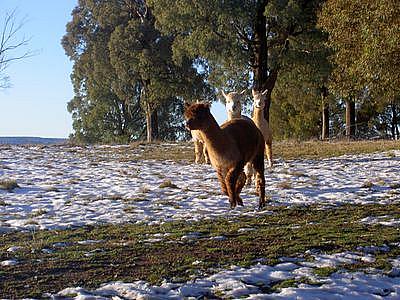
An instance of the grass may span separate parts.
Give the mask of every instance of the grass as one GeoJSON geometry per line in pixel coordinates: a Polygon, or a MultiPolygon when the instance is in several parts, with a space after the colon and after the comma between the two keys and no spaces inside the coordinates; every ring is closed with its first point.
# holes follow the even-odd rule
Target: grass
{"type": "MultiPolygon", "coordinates": [[[[0,277],[0,298],[41,297],[43,292],[57,292],[69,286],[80,286],[94,289],[104,282],[120,280],[128,282],[143,280],[158,284],[164,279],[171,281],[185,281],[190,279],[191,274],[209,274],[233,264],[243,266],[253,265],[256,259],[263,258],[267,264],[276,263],[281,256],[292,257],[300,255],[311,249],[327,253],[356,250],[358,246],[389,245],[400,241],[398,228],[378,225],[367,225],[360,223],[361,219],[371,215],[400,218],[400,210],[398,205],[387,205],[348,205],[336,208],[322,210],[315,206],[286,208],[280,207],[268,207],[272,214],[255,217],[225,218],[189,223],[183,221],[154,225],[121,224],[117,225],[91,226],[76,229],[57,231],[38,231],[34,233],[12,233],[0,235],[0,261],[10,259],[12,255],[4,251],[11,246],[23,246],[22,250],[12,256],[23,263],[15,266],[3,268],[0,277]],[[147,243],[143,242],[156,233],[168,233],[161,242],[147,243]],[[29,247],[33,244],[48,249],[53,249],[53,253],[44,253],[38,249],[34,252],[29,247]],[[83,240],[102,240],[95,244],[78,244],[83,240]],[[58,248],[52,245],[68,241],[69,246],[58,248]],[[195,239],[183,239],[181,237],[196,233],[195,239]],[[239,228],[256,228],[251,231],[241,232],[239,228]],[[209,239],[214,236],[225,236],[222,240],[209,239]],[[202,261],[201,265],[192,263],[196,261],[202,261]],[[91,252],[96,249],[103,250],[91,252]]],[[[355,266],[345,266],[349,269],[364,269],[370,267],[386,270],[389,264],[386,260],[400,255],[400,248],[392,246],[389,252],[376,254],[376,261],[371,263],[363,262],[355,266]]],[[[334,269],[320,268],[315,271],[319,276],[328,276],[334,269]]],[[[295,283],[287,282],[281,284],[277,281],[276,288],[295,283]]]]}
{"type": "Polygon", "coordinates": [[[336,267],[322,267],[314,269],[314,274],[319,276],[322,277],[329,277],[330,275],[338,270],[336,267]]]}
{"type": "MultiPolygon", "coordinates": [[[[303,142],[291,141],[277,142],[273,144],[274,157],[280,157],[284,159],[289,159],[308,158],[313,159],[333,157],[348,154],[354,154],[371,153],[381,151],[400,150],[400,141],[384,140],[378,140],[376,141],[334,141],[330,142],[322,141],[311,141],[303,142]]],[[[390,157],[394,157],[392,151],[390,157]]]]}
{"type": "MultiPolygon", "coordinates": [[[[274,142],[273,147],[273,152],[274,158],[291,159],[313,159],[328,158],[348,154],[354,154],[371,153],[381,151],[400,150],[400,140],[395,141],[391,140],[378,140],[376,141],[290,141],[274,142]]],[[[177,143],[162,144],[160,143],[149,144],[143,143],[132,143],[129,147],[136,159],[155,159],[179,161],[194,161],[194,147],[192,142],[179,142],[177,143]]],[[[388,158],[394,158],[395,154],[389,151],[388,158]]],[[[123,155],[126,155],[126,149],[116,150],[121,151],[123,155]]]]}

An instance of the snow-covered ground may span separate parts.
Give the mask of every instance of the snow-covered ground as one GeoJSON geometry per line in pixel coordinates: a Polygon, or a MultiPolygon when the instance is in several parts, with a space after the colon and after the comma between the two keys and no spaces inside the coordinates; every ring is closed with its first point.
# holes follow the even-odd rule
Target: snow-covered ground
{"type": "MultiPolygon", "coordinates": [[[[74,147],[66,146],[0,146],[0,180],[15,180],[20,187],[10,192],[0,189],[0,233],[17,230],[46,229],[59,229],[90,224],[119,223],[160,223],[175,220],[197,220],[228,216],[265,214],[270,212],[257,210],[258,200],[252,188],[245,188],[242,193],[244,206],[230,211],[226,195],[222,195],[214,170],[209,165],[195,165],[188,162],[181,162],[139,159],[141,149],[121,146],[74,147]]],[[[184,284],[165,283],[157,288],[145,282],[124,283],[118,282],[105,284],[99,289],[92,291],[76,288],[60,291],[59,296],[76,294],[82,299],[134,299],[142,297],[153,299],[192,297],[196,298],[217,293],[224,297],[256,299],[382,299],[400,299],[400,258],[391,262],[393,266],[392,273],[385,274],[378,271],[352,273],[340,270],[327,277],[317,278],[312,269],[322,266],[337,266],[365,259],[374,259],[368,248],[356,253],[340,253],[329,256],[315,254],[314,265],[300,259],[289,258],[274,266],[258,264],[246,269],[233,266],[230,270],[225,270],[205,278],[199,278],[184,284]],[[284,288],[273,294],[263,294],[263,287],[275,281],[287,279],[297,279],[305,277],[309,281],[297,287],[284,288]],[[310,281],[318,283],[311,286],[310,281]]],[[[400,203],[400,151],[363,155],[349,155],[319,160],[276,160],[273,170],[266,172],[267,194],[272,205],[310,205],[333,206],[345,203],[365,204],[372,203],[400,203]]],[[[369,224],[380,224],[390,226],[400,226],[399,219],[372,216],[359,221],[369,224]]],[[[11,266],[19,262],[10,260],[2,262],[0,266],[11,266]]]]}
{"type": "MultiPolygon", "coordinates": [[[[11,192],[0,190],[0,232],[35,228],[42,229],[52,229],[103,223],[136,222],[157,223],[180,219],[187,220],[196,220],[228,215],[253,214],[268,213],[257,211],[258,201],[253,188],[245,188],[241,195],[244,201],[244,207],[230,211],[227,196],[221,194],[215,172],[210,165],[196,165],[182,162],[134,159],[141,154],[130,153],[133,149],[120,147],[92,147],[86,148],[59,146],[49,147],[33,146],[29,147],[12,146],[0,148],[0,180],[14,179],[20,187],[11,192]]],[[[305,204],[334,205],[349,203],[363,204],[400,202],[397,188],[400,184],[400,150],[387,153],[353,156],[344,156],[320,160],[294,160],[288,161],[276,160],[273,171],[266,171],[266,191],[272,204],[281,205],[305,204]]],[[[395,224],[399,220],[392,220],[395,224]]]]}
{"type": "Polygon", "coordinates": [[[137,281],[133,283],[113,282],[103,284],[100,288],[90,291],[78,287],[64,289],[52,297],[72,295],[76,295],[76,299],[129,299],[214,299],[216,294],[225,299],[302,299],[306,300],[317,299],[400,299],[400,258],[392,261],[393,269],[385,274],[381,271],[371,270],[367,273],[361,272],[348,272],[341,270],[335,272],[328,277],[322,277],[315,274],[313,268],[330,267],[340,267],[343,263],[350,264],[360,261],[369,261],[374,260],[374,255],[346,252],[329,255],[314,255],[315,262],[311,263],[303,261],[286,258],[287,261],[283,258],[281,263],[274,266],[258,264],[250,268],[243,268],[235,266],[205,278],[199,278],[183,284],[176,284],[165,282],[160,286],[153,286],[143,281],[137,281]],[[291,279],[302,281],[297,287],[285,287],[276,292],[264,293],[272,283],[291,279]]]}

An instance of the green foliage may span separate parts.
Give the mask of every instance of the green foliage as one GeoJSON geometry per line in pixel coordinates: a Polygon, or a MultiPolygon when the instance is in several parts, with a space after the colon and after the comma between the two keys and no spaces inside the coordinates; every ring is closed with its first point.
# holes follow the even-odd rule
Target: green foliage
{"type": "Polygon", "coordinates": [[[341,98],[350,98],[359,104],[356,123],[358,137],[381,136],[385,137],[390,133],[393,138],[399,137],[399,108],[398,101],[400,93],[400,80],[397,69],[400,62],[399,50],[400,46],[400,24],[399,20],[400,6],[394,1],[386,0],[382,1],[374,0],[338,1],[328,0],[324,5],[319,17],[318,26],[329,34],[327,45],[335,52],[330,58],[334,66],[329,86],[332,93],[341,98]]]}
{"type": "Polygon", "coordinates": [[[399,50],[400,46],[400,24],[399,19],[400,7],[396,1],[386,0],[382,1],[374,0],[339,1],[327,0],[323,8],[319,20],[319,26],[329,33],[328,45],[336,52],[332,59],[336,67],[332,79],[332,90],[337,94],[346,97],[362,90],[367,87],[369,93],[383,100],[391,100],[400,94],[400,79],[398,75],[398,66],[400,62],[399,50]]]}
{"type": "MultiPolygon", "coordinates": [[[[67,54],[74,62],[72,78],[76,95],[67,106],[73,117],[74,137],[77,141],[94,142],[130,142],[150,135],[154,138],[168,140],[185,139],[189,136],[182,123],[183,101],[197,100],[214,101],[217,89],[229,91],[252,87],[259,90],[268,88],[265,116],[269,119],[276,140],[290,138],[301,139],[320,138],[322,126],[322,108],[329,108],[329,123],[331,136],[340,136],[344,131],[344,107],[346,98],[356,101],[356,129],[359,137],[390,136],[399,138],[400,102],[400,79],[398,74],[400,39],[399,6],[389,0],[324,1],[274,0],[217,1],[169,0],[128,1],[106,0],[80,0],[74,10],[62,43],[67,54]],[[152,134],[145,130],[154,127],[152,134]]],[[[250,107],[249,96],[244,107],[250,107]]]]}
{"type": "Polygon", "coordinates": [[[173,44],[174,59],[179,62],[184,56],[200,58],[199,63],[203,64],[204,70],[208,73],[210,81],[216,86],[231,89],[252,85],[257,79],[258,70],[262,68],[265,74],[278,67],[292,38],[311,33],[316,16],[316,8],[320,1],[226,1],[222,2],[213,0],[204,1],[176,0],[148,0],[157,18],[156,26],[164,33],[178,35],[173,44]],[[257,28],[259,22],[269,29],[265,36],[261,37],[265,43],[265,47],[259,47],[260,43],[257,28]],[[265,65],[255,65],[258,55],[267,55],[268,59],[264,61],[265,65]],[[264,12],[266,17],[263,19],[264,12]]]}
{"type": "MultiPolygon", "coordinates": [[[[320,131],[318,124],[320,117],[319,111],[321,103],[320,89],[327,80],[330,70],[330,65],[326,59],[328,51],[323,45],[326,36],[315,28],[317,13],[321,1],[284,1],[280,0],[270,1],[192,1],[148,0],[157,19],[156,25],[163,33],[177,35],[172,47],[174,60],[179,63],[182,57],[195,57],[207,76],[208,81],[216,87],[228,90],[237,90],[247,87],[275,89],[271,115],[271,122],[276,138],[298,137],[303,138],[318,137],[320,131]]],[[[270,112],[268,103],[266,113],[270,112]]]]}
{"type": "Polygon", "coordinates": [[[72,113],[75,140],[87,142],[127,142],[143,138],[146,128],[155,126],[154,131],[160,133],[156,138],[167,139],[176,139],[184,137],[180,108],[184,98],[189,99],[203,95],[211,99],[213,93],[193,66],[193,61],[183,57],[180,66],[173,63],[171,46],[174,39],[173,35],[162,35],[154,26],[154,17],[144,1],[108,1],[80,0],[77,6],[72,13],[72,21],[67,24],[67,32],[62,41],[66,53],[74,62],[73,73],[71,77],[74,85],[75,97],[68,105],[68,110],[72,113]],[[173,113],[170,115],[159,115],[164,112],[173,113]],[[169,130],[158,130],[158,126],[169,130]],[[151,120],[144,117],[151,114],[151,120]]]}
{"type": "Polygon", "coordinates": [[[331,70],[331,65],[327,58],[330,53],[329,49],[323,46],[327,36],[317,30],[311,34],[304,35],[292,41],[292,46],[285,57],[282,61],[282,66],[272,95],[273,103],[271,107],[271,125],[274,135],[274,139],[299,139],[303,140],[313,138],[318,138],[321,133],[321,115],[322,101],[326,101],[328,105],[333,103],[332,96],[322,100],[322,92],[328,80],[331,70]]]}

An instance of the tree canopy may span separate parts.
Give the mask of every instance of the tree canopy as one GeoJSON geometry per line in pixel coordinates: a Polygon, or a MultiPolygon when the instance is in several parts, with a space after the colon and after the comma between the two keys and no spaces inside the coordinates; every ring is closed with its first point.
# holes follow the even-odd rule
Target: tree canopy
{"type": "Polygon", "coordinates": [[[147,137],[148,142],[154,139],[181,139],[187,137],[188,132],[184,130],[182,117],[183,101],[213,101],[219,90],[231,91],[245,89],[268,90],[264,117],[269,120],[276,139],[293,138],[326,138],[328,134],[339,135],[347,128],[357,129],[359,136],[385,135],[391,132],[392,137],[399,137],[400,101],[400,76],[398,70],[400,55],[400,36],[399,5],[393,0],[357,0],[353,1],[337,0],[240,0],[219,1],[213,0],[79,0],[62,41],[66,53],[74,62],[72,77],[75,95],[68,105],[68,110],[72,113],[75,139],[88,142],[126,142],[147,137]]]}
{"type": "Polygon", "coordinates": [[[156,25],[164,34],[173,34],[177,36],[173,44],[174,58],[178,63],[182,56],[196,58],[208,73],[209,79],[217,88],[236,89],[246,87],[252,87],[258,90],[268,89],[267,102],[265,113],[266,119],[269,119],[270,98],[280,69],[285,58],[292,51],[304,50],[305,45],[309,46],[308,40],[318,31],[315,27],[317,9],[321,1],[308,1],[294,0],[290,1],[276,0],[217,1],[213,0],[202,1],[186,0],[147,0],[157,18],[156,25]]]}
{"type": "Polygon", "coordinates": [[[392,107],[394,121],[397,123],[398,113],[395,108],[399,105],[400,87],[400,76],[399,72],[400,60],[400,6],[396,1],[388,0],[357,0],[353,1],[337,0],[326,0],[320,15],[318,25],[329,34],[328,45],[333,51],[331,58],[334,68],[331,75],[330,86],[330,91],[340,97],[355,99],[359,104],[364,106],[364,119],[360,114],[361,121],[371,121],[366,116],[366,107],[374,109],[368,113],[371,118],[384,111],[389,103],[392,107]]]}
{"type": "Polygon", "coordinates": [[[74,62],[72,78],[76,95],[67,108],[73,113],[75,135],[78,139],[89,142],[98,141],[108,142],[113,141],[129,141],[138,139],[145,135],[143,128],[147,129],[146,134],[149,141],[155,138],[179,138],[184,134],[181,114],[172,114],[167,118],[158,118],[162,111],[178,112],[183,103],[183,99],[190,99],[200,95],[211,97],[211,92],[201,74],[195,70],[191,60],[184,58],[179,66],[173,63],[171,45],[174,39],[174,35],[162,35],[154,26],[154,17],[144,1],[108,1],[80,0],[72,14],[73,20],[67,24],[67,33],[63,38],[62,43],[67,54],[74,62]],[[172,129],[174,133],[162,131],[166,136],[159,136],[159,127],[172,129]],[[171,128],[168,123],[176,123],[171,128]],[[159,120],[165,123],[159,124],[159,120]]]}

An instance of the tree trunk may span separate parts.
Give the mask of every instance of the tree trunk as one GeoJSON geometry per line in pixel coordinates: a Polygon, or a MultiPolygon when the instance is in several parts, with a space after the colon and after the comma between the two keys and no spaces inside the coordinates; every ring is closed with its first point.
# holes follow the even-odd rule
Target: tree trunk
{"type": "Polygon", "coordinates": [[[355,103],[351,98],[347,98],[349,99],[346,99],[346,137],[349,139],[354,139],[355,137],[355,103]]]}
{"type": "Polygon", "coordinates": [[[329,139],[329,105],[325,102],[323,102],[322,105],[322,140],[329,139]]]}
{"type": "Polygon", "coordinates": [[[329,139],[329,105],[326,100],[326,98],[328,94],[326,87],[322,87],[321,97],[322,99],[322,134],[321,136],[322,140],[329,139]]]}
{"type": "Polygon", "coordinates": [[[265,89],[264,86],[268,79],[268,54],[267,41],[266,22],[267,24],[266,16],[264,15],[266,3],[269,1],[265,0],[258,0],[257,5],[255,21],[254,26],[254,46],[252,62],[252,67],[254,75],[254,90],[261,91],[265,89]]]}
{"type": "Polygon", "coordinates": [[[155,141],[159,139],[159,135],[158,120],[158,115],[156,110],[152,112],[151,116],[151,120],[152,136],[152,140],[155,141]]]}
{"type": "Polygon", "coordinates": [[[396,140],[399,139],[398,119],[397,116],[396,104],[393,101],[391,104],[392,114],[391,131],[392,135],[392,139],[396,140]]]}
{"type": "Polygon", "coordinates": [[[151,109],[149,104],[146,104],[146,112],[145,110],[146,119],[147,137],[147,142],[151,143],[153,140],[153,136],[152,119],[152,114],[151,109]]]}
{"type": "Polygon", "coordinates": [[[266,82],[264,86],[264,90],[267,89],[268,89],[268,91],[266,95],[264,111],[264,117],[269,123],[270,119],[270,114],[271,98],[272,92],[276,82],[278,73],[278,69],[275,69],[271,71],[266,82]]]}
{"type": "Polygon", "coordinates": [[[271,94],[277,78],[277,68],[269,72],[268,65],[268,58],[267,33],[267,21],[264,14],[266,6],[268,2],[267,0],[258,0],[257,5],[254,27],[254,46],[253,55],[251,63],[254,76],[254,83],[253,88],[258,91],[262,92],[268,88],[268,92],[266,96],[264,111],[264,118],[269,122],[270,117],[271,94]]]}

